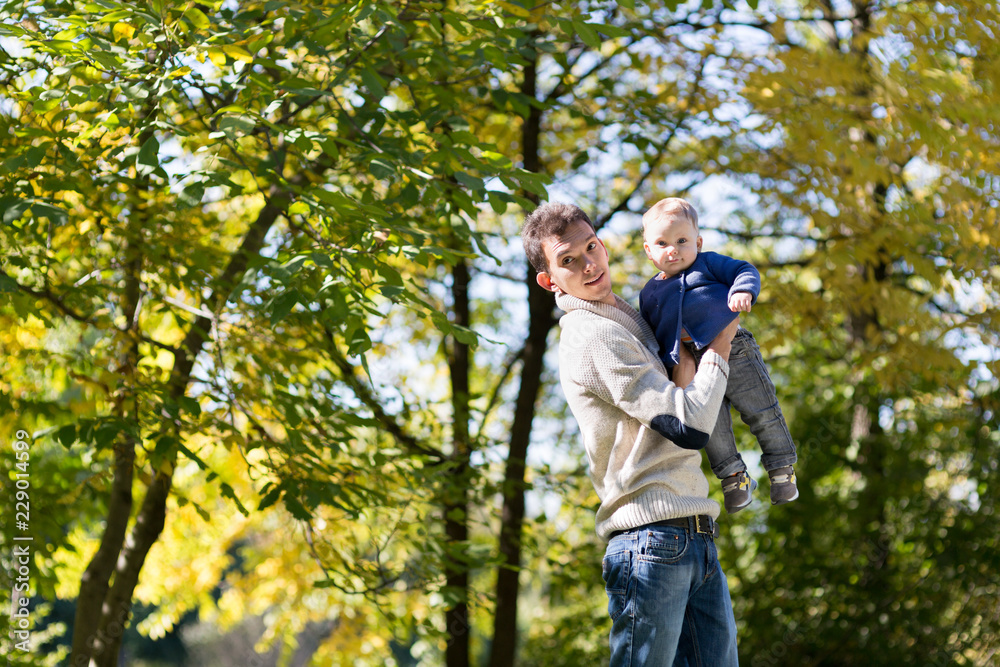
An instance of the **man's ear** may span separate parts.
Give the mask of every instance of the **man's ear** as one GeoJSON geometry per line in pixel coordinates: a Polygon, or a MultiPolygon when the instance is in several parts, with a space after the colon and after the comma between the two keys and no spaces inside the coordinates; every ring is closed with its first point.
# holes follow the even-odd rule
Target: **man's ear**
{"type": "Polygon", "coordinates": [[[536,281],[539,286],[548,291],[557,292],[561,290],[552,282],[550,274],[546,272],[538,272],[536,275],[536,281]]]}

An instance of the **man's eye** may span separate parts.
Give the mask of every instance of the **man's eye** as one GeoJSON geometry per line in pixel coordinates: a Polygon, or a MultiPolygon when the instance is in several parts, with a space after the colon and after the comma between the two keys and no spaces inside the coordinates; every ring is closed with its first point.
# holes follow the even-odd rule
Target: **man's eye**
{"type": "Polygon", "coordinates": [[[596,243],[592,243],[588,245],[588,250],[592,250],[595,249],[597,244],[596,243]]]}
{"type": "Polygon", "coordinates": [[[573,258],[565,258],[562,263],[564,265],[566,265],[572,262],[573,260],[573,258]]]}

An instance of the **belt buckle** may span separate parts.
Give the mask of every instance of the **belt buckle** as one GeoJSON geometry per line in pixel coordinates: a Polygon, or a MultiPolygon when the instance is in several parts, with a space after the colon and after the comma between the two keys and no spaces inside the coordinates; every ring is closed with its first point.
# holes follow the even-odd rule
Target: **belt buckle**
{"type": "Polygon", "coordinates": [[[694,515],[695,525],[695,532],[698,533],[710,535],[714,538],[718,537],[718,524],[713,522],[709,517],[708,520],[708,525],[703,528],[701,521],[701,515],[694,515]]]}

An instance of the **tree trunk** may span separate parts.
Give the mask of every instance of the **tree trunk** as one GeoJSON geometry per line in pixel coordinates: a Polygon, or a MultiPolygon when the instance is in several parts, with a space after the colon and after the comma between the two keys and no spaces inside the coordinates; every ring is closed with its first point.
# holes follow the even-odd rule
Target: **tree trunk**
{"type": "MultiPolygon", "coordinates": [[[[108,635],[104,617],[110,609],[106,603],[113,575],[125,540],[133,502],[132,488],[139,422],[137,393],[135,375],[139,359],[140,330],[139,326],[142,291],[141,279],[144,253],[142,235],[148,212],[143,195],[149,188],[148,178],[137,174],[136,184],[131,193],[130,213],[122,245],[122,265],[124,269],[124,286],[120,302],[121,311],[125,318],[125,337],[117,371],[124,381],[113,397],[113,415],[123,423],[133,424],[135,430],[119,433],[113,448],[113,477],[105,529],[99,546],[82,576],[75,614],[70,664],[79,664],[109,655],[116,660],[118,638],[108,635]]],[[[152,130],[141,134],[138,139],[139,146],[152,136],[152,130]]],[[[119,623],[127,621],[129,612],[127,608],[119,623]]],[[[148,117],[152,110],[146,109],[143,115],[148,117]]]]}
{"type": "MultiPolygon", "coordinates": [[[[498,572],[496,587],[496,604],[490,662],[490,667],[512,667],[516,656],[519,581],[525,501],[525,464],[544,364],[548,333],[555,324],[552,294],[537,285],[534,270],[529,263],[525,281],[528,289],[529,329],[522,356],[521,383],[516,401],[503,486],[503,503],[499,541],[499,551],[503,560],[498,572]]],[[[536,173],[541,171],[539,148],[541,110],[533,105],[522,127],[523,165],[526,170],[536,173]]],[[[536,99],[537,60],[532,60],[526,67],[521,93],[536,99]]],[[[537,196],[529,193],[525,195],[537,204],[537,196]]]]}
{"type": "MultiPolygon", "coordinates": [[[[470,458],[471,452],[469,433],[469,381],[470,363],[468,346],[452,335],[449,362],[452,392],[453,432],[453,448],[450,459],[450,480],[444,492],[443,510],[447,540],[445,562],[446,590],[452,600],[445,611],[445,624],[447,636],[446,667],[470,667],[470,625],[468,613],[469,566],[465,555],[469,536],[468,519],[470,458]]],[[[453,269],[452,299],[455,325],[468,327],[470,323],[470,309],[468,289],[470,280],[469,268],[465,260],[460,260],[453,269]]]]}
{"type": "MultiPolygon", "coordinates": [[[[149,486],[127,542],[125,538],[132,502],[132,481],[136,442],[133,436],[124,436],[115,453],[115,471],[106,527],[99,548],[81,579],[69,665],[116,666],[123,636],[131,611],[133,593],[147,554],[160,535],[165,524],[167,499],[170,491],[176,454],[155,475],[149,486]]],[[[210,302],[205,304],[213,313],[221,308],[246,270],[250,258],[257,255],[263,246],[266,235],[287,204],[287,194],[272,187],[269,201],[247,233],[240,247],[216,282],[210,302]]],[[[211,319],[200,316],[192,325],[176,355],[168,388],[169,395],[175,400],[183,396],[189,383],[194,364],[210,334],[211,319]]],[[[137,355],[138,333],[139,272],[135,271],[127,279],[135,278],[135,284],[126,285],[124,311],[136,329],[131,342],[137,355]]]]}

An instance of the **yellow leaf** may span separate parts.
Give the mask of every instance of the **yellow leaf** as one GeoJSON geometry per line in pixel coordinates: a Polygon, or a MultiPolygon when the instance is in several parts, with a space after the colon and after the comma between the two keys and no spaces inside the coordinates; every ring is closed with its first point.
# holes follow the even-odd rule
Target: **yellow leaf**
{"type": "Polygon", "coordinates": [[[135,33],[136,29],[128,23],[118,22],[113,26],[113,35],[115,42],[123,39],[127,40],[132,38],[135,33]]]}
{"type": "Polygon", "coordinates": [[[310,210],[310,206],[306,203],[301,201],[297,201],[289,207],[288,212],[290,215],[307,214],[310,210]]]}
{"type": "Polygon", "coordinates": [[[250,53],[241,47],[233,45],[226,45],[222,47],[225,54],[236,60],[242,61],[248,63],[252,63],[253,57],[250,53]]]}
{"type": "Polygon", "coordinates": [[[496,3],[504,9],[512,14],[521,18],[530,18],[530,13],[528,9],[502,0],[496,3]]]}
{"type": "Polygon", "coordinates": [[[208,57],[216,66],[221,68],[226,66],[227,62],[226,55],[220,47],[210,47],[208,50],[208,57]]]}
{"type": "Polygon", "coordinates": [[[210,26],[210,22],[207,16],[200,10],[195,7],[190,7],[184,12],[183,16],[187,18],[196,29],[201,30],[207,30],[210,26]]]}
{"type": "Polygon", "coordinates": [[[185,66],[173,71],[169,74],[169,78],[178,78],[184,76],[188,74],[192,71],[191,67],[185,66]]]}

